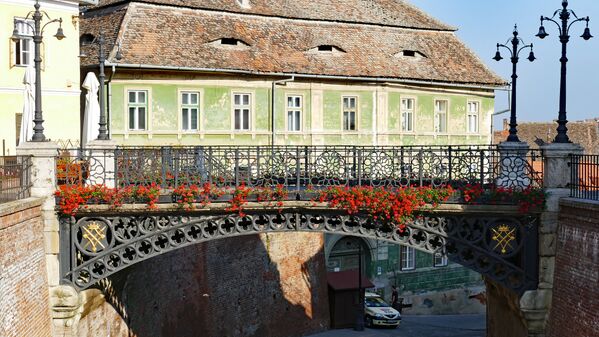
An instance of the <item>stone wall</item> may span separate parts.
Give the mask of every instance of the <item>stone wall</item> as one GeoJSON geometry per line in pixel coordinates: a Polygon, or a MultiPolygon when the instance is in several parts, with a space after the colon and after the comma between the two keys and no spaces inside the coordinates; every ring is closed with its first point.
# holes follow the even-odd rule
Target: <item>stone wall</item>
{"type": "Polygon", "coordinates": [[[299,336],[328,329],[330,324],[323,248],[324,240],[322,233],[282,233],[231,238],[195,245],[172,252],[135,265],[114,276],[102,285],[104,289],[103,294],[83,293],[87,298],[79,328],[79,336],[171,336],[240,337],[299,336]]]}
{"type": "Polygon", "coordinates": [[[560,208],[554,283],[553,298],[548,328],[548,336],[552,337],[569,336],[586,337],[599,336],[599,290],[597,286],[599,278],[599,202],[578,201],[571,199],[561,199],[560,208]]]}
{"type": "Polygon", "coordinates": [[[33,198],[0,204],[0,336],[7,337],[44,337],[51,336],[51,323],[48,299],[49,294],[46,273],[43,230],[43,223],[41,215],[41,200],[33,198]]]}

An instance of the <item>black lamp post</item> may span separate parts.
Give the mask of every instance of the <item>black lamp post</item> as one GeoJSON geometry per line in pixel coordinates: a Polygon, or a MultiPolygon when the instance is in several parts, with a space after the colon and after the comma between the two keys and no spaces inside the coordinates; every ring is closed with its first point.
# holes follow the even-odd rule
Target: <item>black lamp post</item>
{"type": "Polygon", "coordinates": [[[555,11],[552,17],[541,16],[541,25],[538,33],[536,36],[542,39],[548,36],[543,25],[543,21],[549,21],[554,23],[558,26],[560,43],[562,43],[562,55],[560,59],[561,65],[560,96],[560,101],[558,123],[557,134],[554,140],[555,143],[570,143],[570,142],[567,132],[566,94],[566,90],[567,57],[567,44],[569,41],[569,30],[574,23],[581,21],[586,21],[586,28],[581,36],[584,40],[588,40],[593,37],[588,26],[589,18],[588,16],[579,18],[572,10],[568,9],[568,1],[566,0],[562,1],[562,8],[555,11]],[[558,14],[561,21],[561,24],[554,19],[558,14]],[[576,19],[569,23],[571,15],[576,19]]]}
{"type": "MultiPolygon", "coordinates": [[[[45,11],[40,11],[39,1],[36,0],[36,2],[34,6],[35,10],[28,13],[22,23],[30,27],[34,33],[33,39],[34,43],[34,59],[36,76],[35,91],[35,98],[34,131],[32,138],[32,142],[42,142],[46,140],[44,133],[43,122],[42,103],[41,68],[41,61],[40,48],[43,38],[43,34],[45,27],[52,23],[57,22],[59,23],[59,28],[54,36],[59,40],[65,38],[61,25],[62,23],[62,18],[56,19],[51,19],[45,11]],[[41,26],[41,22],[44,16],[50,21],[41,26]],[[30,18],[35,22],[33,26],[26,21],[30,18]]],[[[17,26],[17,21],[15,18],[14,23],[14,29],[11,39],[16,42],[24,37],[19,34],[17,26]]]]}
{"type": "MultiPolygon", "coordinates": [[[[89,43],[98,45],[98,55],[99,69],[98,80],[100,84],[99,91],[99,100],[100,110],[99,129],[98,140],[109,140],[107,129],[107,123],[105,103],[105,63],[106,59],[105,50],[105,45],[106,41],[103,32],[100,32],[97,38],[95,38],[89,43]]],[[[121,52],[119,47],[115,56],[115,60],[121,60],[122,58],[121,52]]]]}
{"type": "Polygon", "coordinates": [[[519,55],[521,51],[530,48],[530,53],[528,57],[528,61],[532,62],[536,59],[533,50],[533,45],[531,44],[526,45],[524,41],[520,38],[518,36],[517,26],[514,26],[513,38],[509,39],[507,43],[511,42],[512,47],[511,48],[504,44],[497,44],[497,51],[494,60],[499,61],[503,59],[498,48],[504,48],[510,51],[511,57],[511,61],[513,65],[512,77],[512,98],[511,107],[510,126],[509,135],[507,139],[508,142],[519,142],[519,139],[517,135],[517,115],[516,110],[517,106],[516,102],[517,98],[516,96],[517,88],[517,64],[519,60],[519,55]],[[523,47],[519,47],[521,42],[523,47]]]}

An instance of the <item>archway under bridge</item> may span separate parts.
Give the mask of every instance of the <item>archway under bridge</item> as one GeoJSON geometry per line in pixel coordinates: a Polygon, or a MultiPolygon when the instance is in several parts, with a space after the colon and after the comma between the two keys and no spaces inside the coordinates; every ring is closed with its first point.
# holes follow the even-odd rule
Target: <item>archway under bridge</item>
{"type": "Polygon", "coordinates": [[[396,243],[430,253],[446,254],[449,259],[478,272],[520,295],[525,291],[538,288],[538,216],[520,214],[515,206],[442,204],[436,209],[427,211],[406,225],[405,231],[386,227],[364,215],[348,215],[344,212],[308,202],[285,202],[280,210],[271,209],[258,205],[244,209],[245,215],[228,212],[225,204],[212,204],[209,208],[193,210],[183,210],[173,205],[161,205],[155,210],[148,210],[142,206],[129,205],[121,210],[116,210],[103,206],[90,206],[75,216],[60,216],[60,262],[62,283],[70,285],[81,291],[93,287],[102,280],[139,262],[194,244],[237,236],[277,232],[316,232],[347,235],[396,243]]]}

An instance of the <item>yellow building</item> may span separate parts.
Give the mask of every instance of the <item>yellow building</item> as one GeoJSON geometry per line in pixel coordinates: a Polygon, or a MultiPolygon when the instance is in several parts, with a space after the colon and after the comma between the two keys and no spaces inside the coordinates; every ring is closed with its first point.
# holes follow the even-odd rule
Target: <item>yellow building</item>
{"type": "MultiPolygon", "coordinates": [[[[42,89],[42,104],[44,133],[46,138],[54,141],[69,140],[78,140],[80,132],[80,103],[79,20],[79,4],[93,4],[98,0],[40,0],[40,9],[46,12],[51,19],[62,18],[62,26],[66,38],[59,41],[54,36],[59,26],[57,22],[49,25],[45,28],[41,54],[43,60],[41,77],[42,89]]],[[[35,0],[0,0],[0,148],[3,155],[14,155],[18,140],[24,101],[23,91],[24,89],[23,78],[28,65],[34,66],[34,54],[33,31],[23,21],[29,12],[34,10],[35,0]],[[26,37],[16,42],[11,40],[15,19],[19,34],[26,37]]],[[[44,17],[42,25],[48,22],[48,18],[44,17]]]]}

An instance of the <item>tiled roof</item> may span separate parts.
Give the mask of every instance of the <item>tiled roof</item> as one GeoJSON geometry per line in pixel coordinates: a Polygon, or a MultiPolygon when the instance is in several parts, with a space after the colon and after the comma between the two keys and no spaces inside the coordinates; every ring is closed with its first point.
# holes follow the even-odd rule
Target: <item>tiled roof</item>
{"type": "MultiPolygon", "coordinates": [[[[421,80],[468,84],[501,85],[506,82],[490,71],[451,31],[438,31],[317,21],[283,19],[252,15],[136,3],[119,6],[116,14],[113,7],[89,11],[81,22],[81,32],[96,35],[101,28],[106,32],[113,32],[112,39],[118,38],[122,48],[123,59],[119,63],[123,64],[162,67],[247,71],[252,73],[319,75],[381,79],[421,80]],[[236,47],[210,43],[222,38],[234,38],[246,42],[250,46],[236,47]],[[344,52],[316,52],[311,49],[320,45],[335,45],[344,52]],[[419,51],[424,57],[402,56],[403,50],[419,51]],[[118,32],[114,31],[115,25],[122,17],[118,32]]],[[[93,59],[83,59],[82,64],[93,64],[98,63],[93,59]]],[[[108,61],[117,63],[111,56],[108,61]]]]}
{"type": "MultiPolygon", "coordinates": [[[[582,121],[580,122],[571,122],[567,124],[569,138],[574,143],[580,144],[584,149],[585,153],[590,154],[595,154],[599,153],[599,125],[597,121],[582,121]]],[[[549,123],[529,122],[524,123],[519,123],[517,128],[518,132],[518,136],[521,141],[528,143],[531,148],[535,149],[542,145],[552,143],[557,133],[556,129],[558,125],[556,122],[549,123]]],[[[509,126],[504,125],[504,130],[494,132],[494,143],[499,143],[505,141],[508,135],[509,126]]]]}
{"type": "Polygon", "coordinates": [[[279,17],[342,22],[354,22],[438,30],[453,30],[455,29],[433,18],[404,0],[267,0],[249,0],[250,7],[242,7],[237,0],[99,0],[99,6],[101,7],[133,1],[183,7],[250,14],[279,17]]]}

